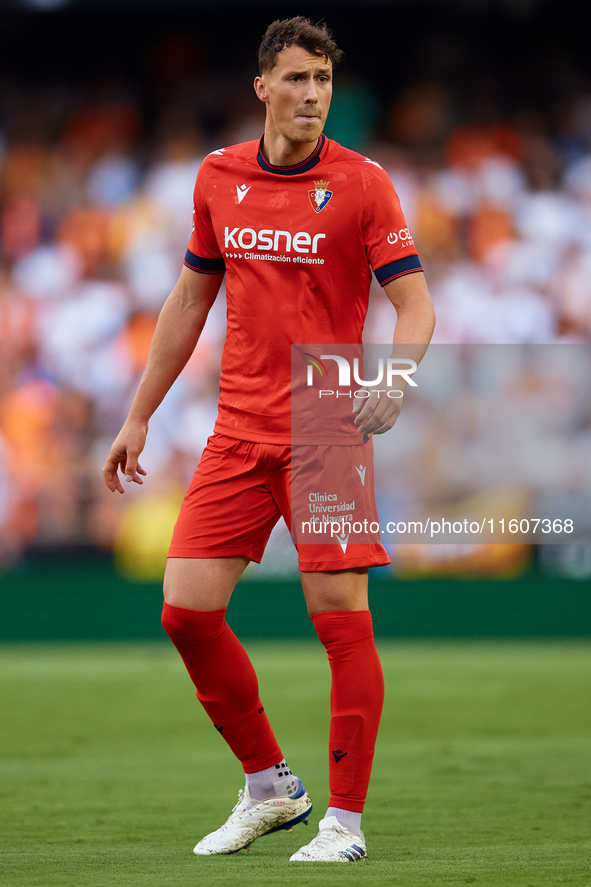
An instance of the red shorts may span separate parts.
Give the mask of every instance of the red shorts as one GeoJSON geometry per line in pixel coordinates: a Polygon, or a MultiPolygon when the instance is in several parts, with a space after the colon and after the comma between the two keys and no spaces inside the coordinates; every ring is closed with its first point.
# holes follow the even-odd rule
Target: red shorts
{"type": "Polygon", "coordinates": [[[380,541],[373,475],[373,451],[371,440],[359,446],[289,446],[245,441],[215,433],[210,438],[183,502],[169,551],[170,558],[193,558],[243,556],[259,563],[272,529],[280,517],[284,518],[298,551],[299,568],[303,571],[331,571],[389,564],[390,560],[380,541]]]}

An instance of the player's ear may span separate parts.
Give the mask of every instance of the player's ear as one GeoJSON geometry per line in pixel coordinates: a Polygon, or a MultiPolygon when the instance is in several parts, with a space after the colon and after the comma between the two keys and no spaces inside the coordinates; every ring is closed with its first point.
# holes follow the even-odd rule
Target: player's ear
{"type": "Polygon", "coordinates": [[[256,94],[260,101],[264,102],[268,102],[268,95],[264,79],[262,76],[257,76],[254,81],[254,89],[256,94]]]}

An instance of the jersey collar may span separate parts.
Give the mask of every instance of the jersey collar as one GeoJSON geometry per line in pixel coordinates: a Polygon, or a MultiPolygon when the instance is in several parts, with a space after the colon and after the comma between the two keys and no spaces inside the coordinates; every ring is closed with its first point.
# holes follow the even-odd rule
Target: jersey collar
{"type": "Polygon", "coordinates": [[[298,164],[287,166],[275,166],[270,164],[264,156],[261,148],[262,142],[262,137],[260,141],[257,158],[258,164],[263,170],[277,174],[290,176],[306,172],[312,169],[320,162],[322,149],[326,140],[325,134],[321,134],[317,145],[313,153],[303,161],[298,164]]]}

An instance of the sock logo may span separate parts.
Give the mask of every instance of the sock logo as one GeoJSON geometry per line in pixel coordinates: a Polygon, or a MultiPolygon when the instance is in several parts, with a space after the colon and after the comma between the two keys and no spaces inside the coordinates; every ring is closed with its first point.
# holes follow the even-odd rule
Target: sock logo
{"type": "Polygon", "coordinates": [[[264,708],[262,705],[260,709],[259,707],[258,713],[261,714],[264,712],[264,708]]]}
{"type": "Polygon", "coordinates": [[[334,758],[336,763],[338,764],[342,758],[344,758],[348,753],[343,751],[340,748],[336,750],[332,750],[332,754],[334,758]]]}
{"type": "Polygon", "coordinates": [[[215,729],[221,734],[223,733],[223,725],[218,725],[214,724],[215,729]]]}

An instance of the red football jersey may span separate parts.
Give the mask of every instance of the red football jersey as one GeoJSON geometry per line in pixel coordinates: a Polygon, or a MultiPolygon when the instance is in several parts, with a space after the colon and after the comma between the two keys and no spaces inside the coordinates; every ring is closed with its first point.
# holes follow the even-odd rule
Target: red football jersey
{"type": "Polygon", "coordinates": [[[184,264],[202,274],[226,271],[227,309],[227,335],[223,353],[218,417],[214,429],[220,433],[245,440],[274,443],[290,443],[291,344],[360,344],[368,305],[372,269],[381,285],[422,268],[392,183],[380,165],[322,136],[314,152],[303,163],[287,167],[273,167],[265,158],[257,140],[216,151],[206,157],[199,170],[194,195],[194,225],[184,264]]]}

